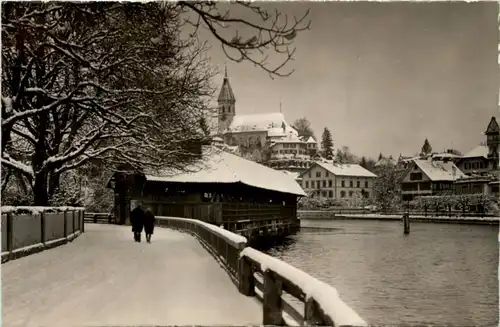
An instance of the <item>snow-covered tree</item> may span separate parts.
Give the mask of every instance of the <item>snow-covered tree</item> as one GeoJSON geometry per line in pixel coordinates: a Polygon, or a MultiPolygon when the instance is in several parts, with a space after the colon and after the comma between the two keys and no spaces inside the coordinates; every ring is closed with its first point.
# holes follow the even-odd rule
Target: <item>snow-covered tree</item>
{"type": "Polygon", "coordinates": [[[334,158],[333,146],[334,146],[331,133],[328,128],[325,127],[322,136],[321,146],[322,150],[322,156],[327,159],[330,160],[334,158]]]}
{"type": "Polygon", "coordinates": [[[363,156],[362,155],[359,165],[364,168],[367,169],[367,162],[365,157],[363,156]]]}
{"type": "Polygon", "coordinates": [[[292,126],[296,129],[299,135],[299,136],[304,137],[314,136],[314,134],[311,127],[311,123],[309,121],[306,117],[303,117],[296,120],[295,121],[292,126]]]}
{"type": "Polygon", "coordinates": [[[335,157],[336,162],[340,163],[341,164],[353,164],[357,162],[356,158],[350,151],[349,147],[347,146],[342,146],[342,148],[337,149],[335,157]]]}
{"type": "Polygon", "coordinates": [[[399,177],[397,172],[394,167],[387,165],[378,168],[377,173],[377,177],[374,183],[373,187],[374,197],[376,204],[380,207],[383,212],[387,212],[392,209],[396,207],[400,201],[399,186],[399,177]]]}
{"type": "Polygon", "coordinates": [[[432,148],[427,138],[426,138],[422,147],[421,151],[421,155],[428,155],[432,153],[432,148]]]}
{"type": "Polygon", "coordinates": [[[362,196],[361,192],[357,192],[359,191],[352,193],[352,196],[349,197],[344,199],[344,201],[347,207],[352,208],[356,208],[363,207],[365,203],[364,197],[362,196]]]}
{"type": "Polygon", "coordinates": [[[1,157],[2,167],[17,171],[31,185],[36,205],[46,205],[59,187],[62,174],[78,168],[92,160],[99,160],[111,169],[124,162],[139,170],[172,167],[183,169],[188,161],[197,159],[192,146],[203,141],[204,136],[199,127],[199,118],[207,116],[208,102],[213,90],[209,82],[213,74],[205,55],[206,47],[195,37],[181,37],[181,31],[189,24],[196,30],[201,25],[206,25],[221,43],[228,57],[236,61],[248,60],[275,76],[287,76],[282,67],[293,55],[292,43],[297,31],[308,28],[300,19],[290,25],[277,22],[279,15],[270,15],[255,4],[245,3],[234,4],[251,10],[264,23],[258,24],[243,20],[237,21],[256,33],[247,40],[237,37],[232,39],[220,31],[220,26],[234,24],[235,18],[219,8],[217,3],[180,2],[134,3],[9,2],[2,5],[2,140],[1,157]],[[269,49],[284,54],[286,60],[274,68],[257,58],[269,49]],[[190,12],[199,19],[185,21],[186,12],[190,12]],[[23,148],[15,146],[16,139],[23,140],[23,148]],[[266,27],[273,19],[276,24],[266,27]]]}

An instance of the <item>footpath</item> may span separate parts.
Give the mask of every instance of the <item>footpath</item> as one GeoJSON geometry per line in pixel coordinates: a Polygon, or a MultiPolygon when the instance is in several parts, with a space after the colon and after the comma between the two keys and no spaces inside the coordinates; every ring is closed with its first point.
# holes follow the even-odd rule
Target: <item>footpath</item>
{"type": "Polygon", "coordinates": [[[60,326],[207,325],[262,325],[262,306],[256,299],[241,295],[226,273],[193,236],[163,228],[155,228],[151,244],[134,242],[130,227],[107,225],[85,224],[86,231],[72,243],[2,264],[2,324],[9,327],[60,326]]]}

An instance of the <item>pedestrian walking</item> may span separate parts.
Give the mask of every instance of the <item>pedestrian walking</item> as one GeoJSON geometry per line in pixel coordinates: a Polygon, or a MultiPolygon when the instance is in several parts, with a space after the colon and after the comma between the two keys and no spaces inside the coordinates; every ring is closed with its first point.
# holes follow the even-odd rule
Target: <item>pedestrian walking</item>
{"type": "Polygon", "coordinates": [[[146,236],[146,241],[151,244],[151,237],[153,233],[155,224],[155,217],[153,213],[152,212],[151,208],[147,208],[147,209],[144,216],[144,228],[146,236]]]}
{"type": "Polygon", "coordinates": [[[144,219],[145,213],[141,207],[141,203],[137,203],[135,208],[131,211],[130,218],[132,227],[132,231],[134,234],[134,238],[135,242],[141,242],[141,236],[144,224],[144,219]]]}

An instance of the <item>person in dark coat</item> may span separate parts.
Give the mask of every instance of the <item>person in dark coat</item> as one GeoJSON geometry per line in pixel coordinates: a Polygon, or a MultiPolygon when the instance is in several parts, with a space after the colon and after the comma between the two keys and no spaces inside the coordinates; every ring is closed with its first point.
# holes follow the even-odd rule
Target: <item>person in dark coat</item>
{"type": "Polygon", "coordinates": [[[132,231],[134,234],[134,240],[137,242],[141,242],[141,236],[144,224],[144,218],[145,214],[142,208],[140,203],[136,204],[136,208],[132,210],[130,217],[132,227],[132,231]]]}
{"type": "Polygon", "coordinates": [[[146,241],[151,244],[151,237],[153,233],[155,224],[155,217],[150,208],[147,208],[147,209],[144,216],[144,228],[146,236],[146,241]]]}

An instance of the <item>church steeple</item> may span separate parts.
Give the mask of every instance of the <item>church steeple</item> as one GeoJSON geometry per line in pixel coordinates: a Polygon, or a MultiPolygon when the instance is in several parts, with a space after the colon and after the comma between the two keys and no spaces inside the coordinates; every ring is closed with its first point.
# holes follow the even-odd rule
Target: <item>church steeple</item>
{"type": "Polygon", "coordinates": [[[219,134],[223,134],[228,130],[235,115],[235,104],[236,100],[233,92],[229,82],[228,74],[226,65],[224,77],[221,89],[219,94],[218,101],[218,126],[219,134]]]}
{"type": "Polygon", "coordinates": [[[234,94],[230,85],[228,76],[227,65],[225,68],[225,73],[222,86],[219,95],[218,100],[219,104],[222,101],[235,102],[236,100],[234,94]]]}
{"type": "Polygon", "coordinates": [[[490,161],[491,165],[494,170],[498,169],[499,161],[500,137],[500,128],[495,118],[496,117],[492,117],[485,133],[487,137],[488,157],[490,161]]]}

